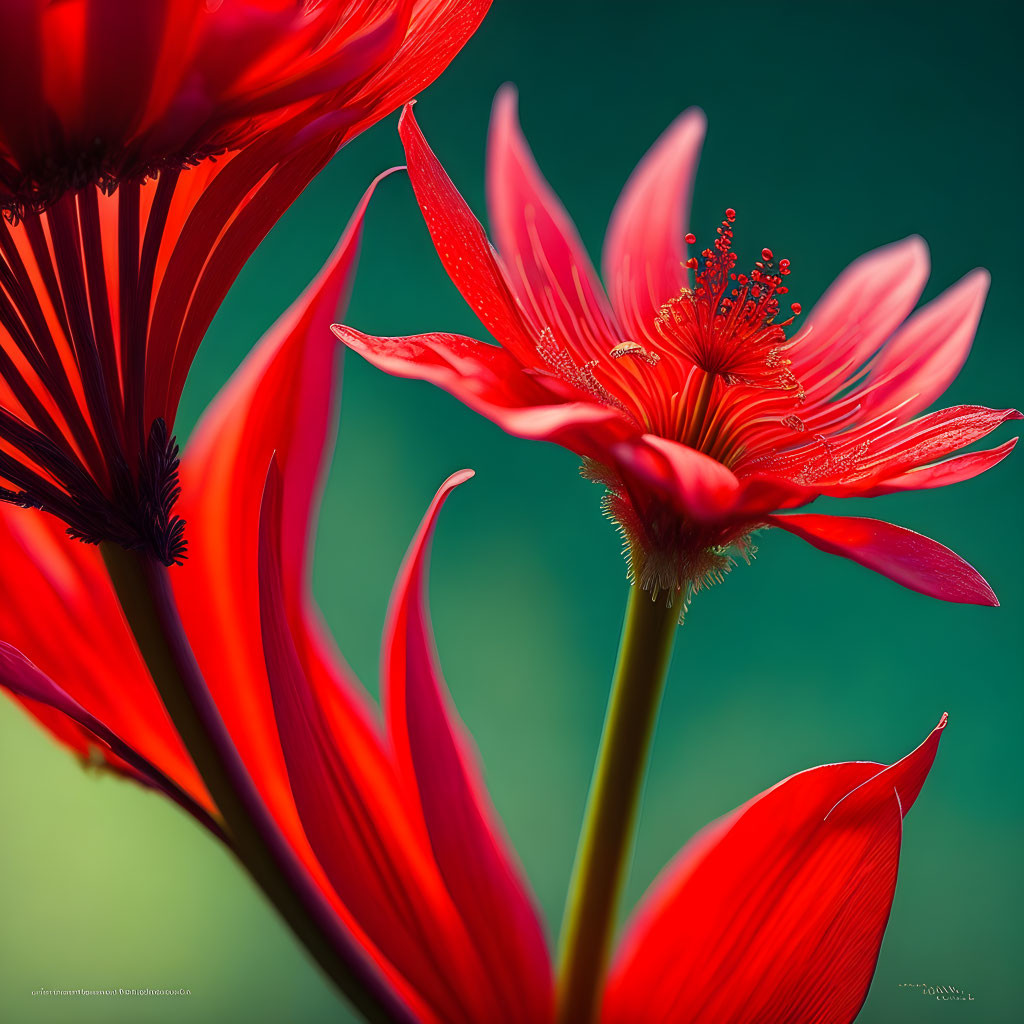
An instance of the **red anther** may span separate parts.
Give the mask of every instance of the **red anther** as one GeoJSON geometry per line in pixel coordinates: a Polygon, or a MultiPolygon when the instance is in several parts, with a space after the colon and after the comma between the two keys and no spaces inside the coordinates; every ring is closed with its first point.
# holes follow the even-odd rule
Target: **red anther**
{"type": "Polygon", "coordinates": [[[784,258],[779,261],[779,265],[780,269],[784,272],[789,269],[790,265],[790,261],[784,258]]]}
{"type": "Polygon", "coordinates": [[[685,235],[685,242],[689,245],[693,245],[696,241],[696,237],[694,233],[689,233],[685,235]]]}
{"type": "Polygon", "coordinates": [[[735,220],[736,215],[736,211],[732,208],[728,208],[725,212],[726,219],[731,222],[735,220]]]}
{"type": "Polygon", "coordinates": [[[686,266],[691,269],[695,269],[699,266],[699,262],[696,257],[690,257],[686,262],[686,266]]]}
{"type": "Polygon", "coordinates": [[[794,301],[790,307],[792,312],[796,315],[800,315],[802,308],[800,303],[794,301]]]}
{"type": "Polygon", "coordinates": [[[767,248],[763,248],[761,253],[763,261],[769,262],[773,260],[773,251],[767,248]]]}

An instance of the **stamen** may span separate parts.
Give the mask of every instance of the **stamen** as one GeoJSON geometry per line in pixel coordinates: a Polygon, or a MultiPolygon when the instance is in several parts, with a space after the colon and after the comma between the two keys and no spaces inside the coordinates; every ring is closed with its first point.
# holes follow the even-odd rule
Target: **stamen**
{"type": "Polygon", "coordinates": [[[626,341],[617,345],[610,350],[611,357],[617,359],[627,355],[637,357],[652,366],[656,365],[660,360],[660,356],[656,353],[648,351],[644,347],[637,343],[632,341],[626,341]]]}
{"type": "Polygon", "coordinates": [[[628,412],[625,407],[596,377],[592,369],[598,365],[596,359],[581,364],[577,363],[570,352],[558,344],[551,328],[545,327],[538,336],[537,347],[538,353],[556,376],[566,383],[602,403],[628,412]]]}
{"type": "MultiPolygon", "coordinates": [[[[697,271],[694,289],[686,288],[663,306],[654,327],[666,344],[712,375],[721,377],[728,385],[738,383],[777,390],[802,392],[798,382],[788,367],[790,361],[783,356],[786,340],[783,328],[793,321],[775,322],[779,309],[779,297],[789,290],[781,281],[790,273],[790,260],[776,260],[772,249],[762,248],[761,259],[748,274],[736,272],[737,257],[732,248],[735,211],[730,208],[718,228],[714,246],[687,260],[687,266],[697,271]]],[[[685,237],[689,245],[697,241],[692,232],[685,237]]],[[[799,304],[792,305],[794,315],[800,312],[799,304]]]]}

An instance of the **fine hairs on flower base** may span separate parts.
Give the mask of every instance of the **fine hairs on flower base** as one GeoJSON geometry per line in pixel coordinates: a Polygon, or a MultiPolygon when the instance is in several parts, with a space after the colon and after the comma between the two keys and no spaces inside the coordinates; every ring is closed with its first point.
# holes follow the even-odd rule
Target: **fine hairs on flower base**
{"type": "Polygon", "coordinates": [[[758,553],[753,540],[754,534],[762,527],[746,525],[734,534],[724,536],[720,530],[711,535],[702,527],[670,514],[660,518],[663,525],[656,539],[650,525],[641,521],[621,486],[605,467],[586,459],[580,471],[584,478],[603,485],[608,489],[601,502],[603,515],[611,521],[622,539],[622,551],[627,563],[627,578],[630,583],[651,594],[652,602],[664,594],[669,608],[678,603],[680,625],[695,594],[722,582],[739,559],[749,565],[758,553]]]}

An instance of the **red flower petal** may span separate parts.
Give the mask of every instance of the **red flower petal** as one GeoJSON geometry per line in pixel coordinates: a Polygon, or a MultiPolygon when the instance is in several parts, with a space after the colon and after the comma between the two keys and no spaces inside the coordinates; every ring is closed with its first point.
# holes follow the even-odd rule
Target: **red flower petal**
{"type": "Polygon", "coordinates": [[[515,436],[553,441],[582,454],[603,451],[602,444],[621,437],[630,430],[624,417],[618,410],[595,402],[563,401],[558,381],[524,372],[519,363],[500,347],[459,335],[433,334],[410,337],[380,338],[367,335],[340,324],[332,329],[343,342],[383,371],[397,376],[429,381],[448,391],[472,409],[515,436]]]}
{"type": "Polygon", "coordinates": [[[963,454],[932,465],[910,470],[883,482],[864,495],[877,496],[905,491],[940,487],[969,480],[991,469],[1009,455],[1019,439],[1015,437],[995,448],[963,454]]]}
{"type": "Polygon", "coordinates": [[[533,315],[534,321],[551,329],[580,362],[592,360],[611,364],[610,352],[623,338],[575,226],[538,168],[518,123],[516,90],[508,84],[497,93],[493,108],[488,145],[487,194],[492,233],[518,298],[533,315]]]}
{"type": "Polygon", "coordinates": [[[661,492],[662,499],[681,516],[691,517],[699,521],[714,522],[727,517],[733,510],[741,491],[740,481],[726,466],[707,455],[681,443],[651,434],[644,434],[639,440],[627,442],[617,446],[614,452],[616,460],[623,473],[661,492]]]}
{"type": "MultiPolygon", "coordinates": [[[[809,403],[826,399],[843,388],[849,378],[880,348],[912,311],[920,296],[928,276],[929,264],[928,251],[922,239],[913,236],[872,251],[853,262],[835,281],[807,316],[807,320],[788,352],[793,372],[807,393],[809,403]]],[[[810,416],[801,412],[801,417],[810,420],[810,416]]]]}
{"type": "MultiPolygon", "coordinates": [[[[363,216],[376,181],[363,197],[339,243],[316,279],[260,342],[205,413],[183,457],[181,509],[189,525],[190,558],[171,574],[178,606],[199,665],[243,759],[280,826],[293,838],[301,835],[277,735],[260,638],[257,551],[262,482],[275,451],[282,471],[283,573],[289,620],[302,645],[299,656],[329,711],[335,736],[345,736],[353,749],[374,750],[372,715],[363,689],[336,656],[309,595],[308,548],[315,533],[315,508],[335,416],[339,349],[327,329],[354,273],[363,216]]],[[[365,755],[365,771],[370,781],[385,754],[365,755]]]]}
{"type": "Polygon", "coordinates": [[[459,723],[437,664],[425,596],[429,544],[439,508],[452,489],[471,475],[466,471],[453,475],[437,494],[410,548],[397,580],[390,609],[383,653],[382,676],[386,714],[400,772],[418,798],[438,868],[475,943],[496,998],[496,1010],[486,1020],[542,1023],[551,1017],[553,1003],[549,957],[540,921],[488,797],[467,735],[459,723]]]}
{"type": "Polygon", "coordinates": [[[1022,418],[1022,414],[1014,409],[992,409],[980,406],[956,406],[929,413],[907,423],[894,422],[895,417],[885,417],[875,427],[836,436],[830,445],[833,465],[837,468],[830,477],[824,477],[817,483],[824,491],[830,483],[849,484],[853,490],[864,490],[883,480],[942,458],[983,438],[1005,422],[1022,418]]]}
{"type": "Polygon", "coordinates": [[[404,110],[399,123],[400,133],[406,154],[410,179],[436,249],[447,272],[473,310],[493,337],[525,366],[540,363],[536,348],[541,327],[530,322],[517,301],[484,231],[432,152],[421,132],[410,105],[404,110]]]}
{"type": "MultiPolygon", "coordinates": [[[[74,703],[168,778],[197,805],[213,810],[208,795],[166,712],[125,621],[98,550],[67,537],[61,523],[50,517],[4,504],[0,506],[0,590],[17,597],[0,602],[0,635],[74,703]]],[[[92,741],[66,717],[66,707],[58,714],[37,704],[28,709],[62,743],[83,756],[89,752],[92,741]]],[[[122,770],[123,759],[101,744],[99,752],[115,769],[122,770]]]]}
{"type": "Polygon", "coordinates": [[[881,351],[863,387],[862,418],[866,419],[887,409],[895,409],[902,420],[910,419],[942,395],[958,374],[968,355],[982,312],[990,281],[988,271],[975,270],[914,314],[881,351]]]}
{"type": "Polygon", "coordinates": [[[603,270],[614,308],[625,330],[634,340],[651,335],[660,307],[678,294],[689,281],[685,265],[687,254],[684,238],[696,170],[707,121],[702,111],[693,107],[677,117],[645,155],[624,188],[611,217],[604,244],[603,270]]]}
{"type": "Polygon", "coordinates": [[[439,77],[477,29],[491,6],[491,0],[414,0],[410,24],[405,38],[394,57],[368,80],[349,102],[353,107],[367,109],[370,113],[347,132],[350,137],[364,130],[410,100],[439,77]]]}
{"type": "Polygon", "coordinates": [[[945,715],[925,743],[891,768],[868,762],[848,762],[815,768],[790,777],[704,830],[678,854],[646,896],[628,928],[606,990],[603,1024],[683,1024],[707,1021],[753,1024],[768,1021],[798,1021],[802,1024],[849,1024],[859,1012],[869,987],[892,902],[900,852],[902,817],[913,803],[930,768],[946,721],[945,715]]]}
{"type": "Polygon", "coordinates": [[[351,729],[335,733],[332,716],[304,671],[299,652],[304,639],[292,635],[282,575],[282,525],[280,511],[281,480],[275,461],[268,476],[260,523],[259,582],[261,632],[275,717],[290,784],[306,836],[342,904],[347,921],[406,1000],[416,1004],[420,1015],[436,1021],[468,1021],[491,1010],[480,980],[485,971],[438,874],[428,842],[418,821],[418,812],[388,760],[382,760],[377,728],[361,742],[351,729]]]}
{"type": "Polygon", "coordinates": [[[874,519],[816,514],[769,516],[769,522],[798,536],[820,550],[845,557],[877,572],[912,590],[950,602],[997,606],[999,602],[991,588],[981,575],[956,553],[935,541],[907,529],[874,519]]]}
{"type": "Polygon", "coordinates": [[[22,654],[6,643],[0,641],[0,683],[23,702],[29,710],[46,723],[46,711],[57,712],[57,721],[63,719],[79,732],[85,744],[80,748],[76,737],[71,740],[71,746],[87,758],[98,751],[111,768],[166,795],[177,803],[219,838],[225,838],[219,825],[204,806],[198,803],[175,782],[92,715],[22,654]]]}

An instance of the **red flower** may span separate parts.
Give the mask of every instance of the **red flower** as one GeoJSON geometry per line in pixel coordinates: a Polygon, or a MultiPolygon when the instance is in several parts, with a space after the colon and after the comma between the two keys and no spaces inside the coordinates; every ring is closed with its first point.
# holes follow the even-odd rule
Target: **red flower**
{"type": "Polygon", "coordinates": [[[766,248],[745,274],[732,249],[735,212],[728,210],[713,245],[688,259],[683,233],[705,120],[697,109],[682,114],[639,165],[615,208],[605,241],[604,264],[611,299],[606,298],[571,221],[538,170],[517,125],[514,94],[506,88],[496,99],[488,155],[488,199],[497,253],[427,145],[408,107],[400,123],[412,184],[446,271],[501,348],[449,333],[385,339],[336,326],[339,337],[385,371],[437,383],[514,435],[558,442],[584,457],[583,474],[608,487],[607,508],[630,544],[633,573],[645,589],[690,592],[721,576],[731,563],[729,549],[749,555],[753,529],[780,526],[824,550],[859,562],[915,590],[950,601],[997,604],[989,585],[955,553],[927,538],[882,521],[819,514],[775,515],[823,496],[870,496],[950,484],[978,475],[1006,457],[1015,443],[946,458],[1020,413],[965,405],[921,415],[952,381],[968,353],[988,285],[988,273],[978,269],[912,316],[929,268],[925,245],[915,237],[869,253],[844,272],[796,331],[797,303],[781,314],[790,265],[766,248]]]}
{"type": "Polygon", "coordinates": [[[184,557],[183,522],[175,512],[177,455],[171,430],[185,377],[205,331],[239,270],[271,226],[341,145],[431,83],[474,32],[490,0],[327,0],[314,4],[298,0],[25,0],[0,5],[0,203],[9,223],[0,225],[0,498],[45,509],[63,519],[74,536],[150,552],[168,565],[184,557]]]}
{"type": "MultiPolygon", "coordinates": [[[[436,660],[425,598],[430,538],[441,503],[468,472],[453,475],[434,500],[399,573],[386,626],[381,674],[385,721],[334,650],[310,595],[308,555],[315,526],[315,503],[334,417],[337,347],[322,340],[352,268],[362,209],[319,278],[258,346],[207,413],[183,457],[184,509],[192,525],[193,558],[173,574],[177,608],[206,682],[251,778],[308,880],[337,922],[358,944],[411,1014],[394,1018],[449,1024],[544,1023],[553,1019],[552,973],[542,924],[480,777],[471,743],[454,713],[436,660]]],[[[915,800],[934,757],[943,721],[922,747],[890,768],[865,761],[831,765],[795,775],[702,832],[671,864],[630,923],[607,985],[604,1020],[684,1021],[697,1020],[763,1021],[800,1011],[800,1021],[841,1024],[854,1018],[867,992],[892,899],[900,848],[902,816],[915,800]]],[[[162,706],[96,551],[63,537],[56,520],[22,514],[0,507],[1,582],[20,599],[0,604],[0,680],[52,733],[82,756],[169,794],[221,838],[220,820],[162,706]]]]}

